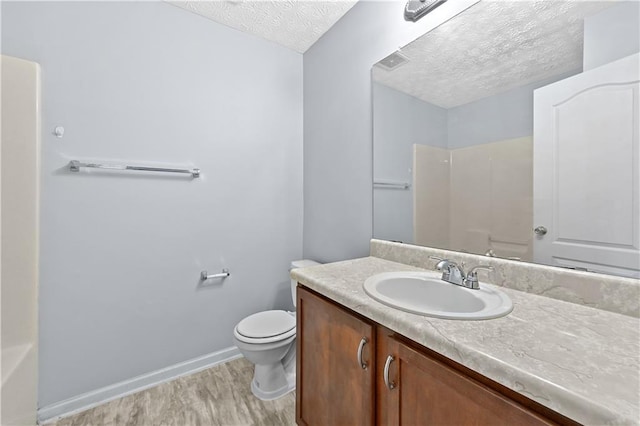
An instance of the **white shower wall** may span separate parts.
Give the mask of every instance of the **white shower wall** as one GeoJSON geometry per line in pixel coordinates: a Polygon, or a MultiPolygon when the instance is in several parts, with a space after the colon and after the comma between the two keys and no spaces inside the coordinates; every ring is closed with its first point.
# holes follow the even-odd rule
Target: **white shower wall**
{"type": "Polygon", "coordinates": [[[2,53],[41,63],[43,99],[40,296],[40,366],[39,403],[41,408],[127,379],[231,347],[233,326],[245,315],[268,308],[291,308],[288,270],[289,262],[302,256],[302,55],[263,40],[217,24],[162,2],[2,2],[2,53]],[[84,171],[72,174],[66,166],[71,159],[201,167],[202,178],[134,173],[84,171]],[[232,276],[223,282],[199,283],[200,270],[215,272],[228,267],[232,276]],[[51,134],[55,126],[66,127],[63,139],[51,134]]]}
{"type": "Polygon", "coordinates": [[[40,67],[36,63],[2,55],[1,60],[1,128],[1,208],[1,252],[0,321],[1,325],[0,340],[1,377],[0,394],[0,425],[35,425],[37,400],[38,302],[38,225],[40,122],[40,67]]]}
{"type": "Polygon", "coordinates": [[[450,237],[450,210],[451,172],[450,161],[451,153],[448,149],[426,145],[414,144],[413,149],[413,168],[414,172],[412,185],[414,189],[411,205],[413,206],[412,221],[414,233],[413,240],[417,245],[428,245],[432,247],[449,247],[450,237]]]}
{"type": "Polygon", "coordinates": [[[530,136],[451,150],[425,145],[414,145],[414,180],[413,219],[416,244],[481,254],[491,249],[499,257],[516,257],[530,262],[533,258],[531,233],[533,216],[533,142],[530,136]]]}
{"type": "Polygon", "coordinates": [[[451,150],[450,193],[449,243],[447,247],[452,250],[483,254],[490,249],[499,257],[516,257],[523,260],[532,261],[533,195],[533,138],[529,136],[451,150]]]}

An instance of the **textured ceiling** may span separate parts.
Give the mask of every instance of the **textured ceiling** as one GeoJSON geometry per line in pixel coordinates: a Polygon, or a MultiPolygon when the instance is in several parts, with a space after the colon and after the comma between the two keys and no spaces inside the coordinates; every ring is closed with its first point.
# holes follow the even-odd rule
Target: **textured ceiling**
{"type": "Polygon", "coordinates": [[[314,43],[358,1],[356,0],[335,0],[331,1],[313,0],[243,0],[221,1],[168,1],[172,4],[203,16],[214,21],[247,33],[253,34],[282,45],[298,52],[303,53],[314,43]]]}
{"type": "Polygon", "coordinates": [[[583,55],[583,18],[612,5],[612,2],[557,1],[542,0],[532,1],[493,1],[483,0],[446,23],[419,38],[401,50],[402,54],[409,58],[409,62],[394,70],[387,71],[376,65],[373,69],[373,77],[375,81],[444,108],[450,108],[563,73],[581,68],[583,55]]]}

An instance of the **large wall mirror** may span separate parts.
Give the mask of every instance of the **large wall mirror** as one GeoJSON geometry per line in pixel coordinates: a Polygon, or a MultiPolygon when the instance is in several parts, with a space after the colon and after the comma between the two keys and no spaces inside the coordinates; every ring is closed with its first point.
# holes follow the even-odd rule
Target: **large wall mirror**
{"type": "Polygon", "coordinates": [[[640,277],[639,80],[638,30],[640,9],[638,2],[534,1],[481,1],[452,19],[378,62],[372,67],[374,132],[374,237],[382,239],[623,276],[640,277]]]}

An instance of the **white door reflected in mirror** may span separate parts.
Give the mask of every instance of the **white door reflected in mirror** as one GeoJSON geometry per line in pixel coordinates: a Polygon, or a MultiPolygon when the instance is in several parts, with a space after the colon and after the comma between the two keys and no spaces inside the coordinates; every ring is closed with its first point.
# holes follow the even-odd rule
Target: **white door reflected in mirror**
{"type": "MultiPolygon", "coordinates": [[[[638,131],[640,124],[638,113],[639,97],[640,55],[636,54],[579,74],[534,91],[534,222],[553,224],[546,237],[534,239],[534,261],[541,263],[579,268],[618,275],[638,276],[640,257],[639,175],[638,158],[639,154],[638,131]]],[[[547,234],[540,229],[537,235],[547,234]]]]}

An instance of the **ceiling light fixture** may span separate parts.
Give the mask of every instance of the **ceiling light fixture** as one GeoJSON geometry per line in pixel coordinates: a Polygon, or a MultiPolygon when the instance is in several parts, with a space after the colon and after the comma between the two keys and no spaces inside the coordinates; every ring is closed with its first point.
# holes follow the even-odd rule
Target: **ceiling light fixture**
{"type": "Polygon", "coordinates": [[[415,22],[428,13],[434,9],[447,1],[448,0],[409,0],[406,5],[404,14],[405,20],[415,22]]]}

